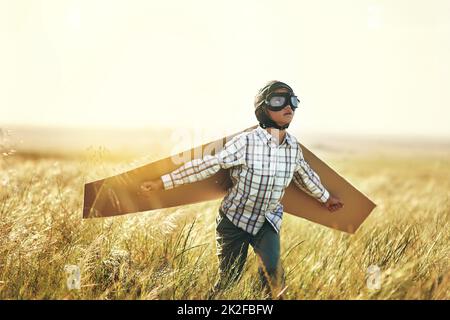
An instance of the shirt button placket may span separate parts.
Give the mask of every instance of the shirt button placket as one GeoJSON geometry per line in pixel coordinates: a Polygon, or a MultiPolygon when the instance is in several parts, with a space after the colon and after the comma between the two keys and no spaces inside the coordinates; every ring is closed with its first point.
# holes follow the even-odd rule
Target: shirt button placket
{"type": "Polygon", "coordinates": [[[275,183],[277,169],[278,161],[278,147],[272,140],[270,143],[270,162],[269,166],[270,178],[271,180],[269,184],[270,188],[269,200],[267,201],[266,212],[268,207],[270,206],[273,190],[275,183]],[[271,174],[273,171],[273,175],[271,174]]]}
{"type": "Polygon", "coordinates": [[[274,149],[274,154],[275,159],[274,164],[275,162],[274,171],[273,182],[271,192],[271,197],[274,190],[275,186],[275,185],[277,178],[277,173],[278,167],[279,155],[278,157],[279,151],[279,145],[276,145],[274,149]]]}

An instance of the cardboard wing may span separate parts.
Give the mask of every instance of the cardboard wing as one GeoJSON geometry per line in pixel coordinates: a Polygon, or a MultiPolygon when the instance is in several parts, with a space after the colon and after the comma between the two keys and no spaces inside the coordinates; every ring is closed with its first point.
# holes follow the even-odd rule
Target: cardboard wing
{"type": "MultiPolygon", "coordinates": [[[[202,145],[173,156],[162,159],[120,174],[85,184],[84,193],[83,218],[107,217],[184,205],[222,198],[232,183],[227,170],[222,169],[214,175],[204,180],[197,182],[180,186],[169,190],[155,191],[148,195],[141,195],[140,190],[141,183],[148,180],[155,179],[176,169],[183,164],[178,159],[192,159],[219,152],[223,147],[238,132],[233,135],[202,145]]],[[[350,233],[354,233],[371,212],[376,205],[366,196],[316,156],[305,146],[301,145],[305,159],[311,167],[320,177],[323,185],[333,194],[339,197],[344,203],[344,207],[334,213],[330,212],[315,199],[305,193],[292,182],[288,187],[282,200],[285,212],[323,225],[332,228],[350,233]]],[[[253,126],[243,131],[250,131],[257,126],[253,126]]]]}

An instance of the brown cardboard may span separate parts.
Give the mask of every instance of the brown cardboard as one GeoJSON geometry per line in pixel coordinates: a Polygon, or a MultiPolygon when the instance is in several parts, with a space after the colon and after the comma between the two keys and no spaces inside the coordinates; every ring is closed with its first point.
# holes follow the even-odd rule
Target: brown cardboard
{"type": "MultiPolygon", "coordinates": [[[[169,190],[155,191],[146,196],[140,194],[140,186],[142,182],[157,178],[178,168],[182,164],[176,164],[171,156],[126,172],[121,174],[85,184],[84,197],[83,218],[106,217],[172,207],[222,198],[231,182],[227,170],[222,169],[215,175],[198,182],[177,187],[169,190]]],[[[375,207],[373,202],[317,157],[307,148],[301,145],[305,159],[314,171],[319,175],[324,186],[334,195],[338,196],[344,203],[344,207],[333,213],[329,211],[316,200],[302,191],[292,182],[287,189],[282,200],[285,212],[332,228],[350,233],[354,233],[375,207]]],[[[190,154],[192,160],[197,155],[213,154],[221,149],[234,135],[232,135],[186,151],[190,154]],[[212,145],[216,149],[210,150],[212,145]]],[[[243,131],[252,130],[257,126],[253,126],[243,131]]]]}

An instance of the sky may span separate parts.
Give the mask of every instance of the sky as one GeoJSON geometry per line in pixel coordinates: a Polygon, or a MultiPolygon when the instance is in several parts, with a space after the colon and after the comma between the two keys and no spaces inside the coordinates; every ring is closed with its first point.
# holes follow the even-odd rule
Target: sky
{"type": "Polygon", "coordinates": [[[301,102],[290,128],[310,133],[385,134],[450,138],[450,1],[408,1],[344,0],[340,1],[234,0],[220,1],[206,0],[176,1],[52,0],[0,0],[0,127],[14,124],[68,127],[153,128],[162,127],[203,128],[207,129],[225,128],[231,133],[255,124],[253,100],[259,88],[272,79],[284,81],[293,87],[301,102]]]}

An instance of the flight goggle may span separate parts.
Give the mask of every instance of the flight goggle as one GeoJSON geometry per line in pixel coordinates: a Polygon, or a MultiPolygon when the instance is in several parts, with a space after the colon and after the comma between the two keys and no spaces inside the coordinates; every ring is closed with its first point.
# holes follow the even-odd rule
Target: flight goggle
{"type": "Polygon", "coordinates": [[[294,94],[287,92],[285,93],[272,93],[266,98],[265,103],[268,109],[272,111],[280,111],[289,104],[294,112],[296,108],[298,108],[300,101],[294,94]]]}

